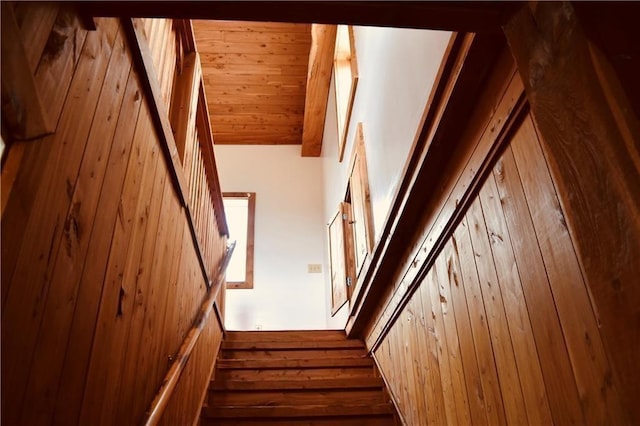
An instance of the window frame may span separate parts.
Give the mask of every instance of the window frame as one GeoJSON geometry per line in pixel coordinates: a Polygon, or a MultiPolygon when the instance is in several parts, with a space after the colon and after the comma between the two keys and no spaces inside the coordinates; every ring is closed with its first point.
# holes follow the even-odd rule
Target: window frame
{"type": "Polygon", "coordinates": [[[255,208],[256,192],[223,192],[222,196],[223,200],[227,198],[240,198],[249,200],[248,201],[247,234],[246,258],[245,271],[245,281],[226,281],[226,289],[253,289],[254,285],[254,253],[255,231],[255,208]]]}
{"type": "Polygon", "coordinates": [[[351,116],[357,87],[359,79],[355,43],[353,26],[349,25],[338,25],[338,31],[334,53],[334,62],[333,67],[336,104],[336,111],[338,138],[338,152],[339,162],[343,161],[351,116]],[[338,57],[344,54],[344,51],[340,51],[340,38],[339,33],[340,29],[346,27],[349,50],[348,54],[344,57],[338,57]]]}

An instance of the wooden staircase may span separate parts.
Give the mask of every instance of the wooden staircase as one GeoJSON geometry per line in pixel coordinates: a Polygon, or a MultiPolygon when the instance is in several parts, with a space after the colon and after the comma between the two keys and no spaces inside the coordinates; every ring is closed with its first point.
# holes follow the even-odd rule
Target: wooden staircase
{"type": "Polygon", "coordinates": [[[367,353],[361,340],[347,339],[343,331],[280,331],[276,332],[227,332],[216,365],[215,373],[202,409],[201,425],[393,425],[400,424],[394,407],[371,357],[367,353]]]}

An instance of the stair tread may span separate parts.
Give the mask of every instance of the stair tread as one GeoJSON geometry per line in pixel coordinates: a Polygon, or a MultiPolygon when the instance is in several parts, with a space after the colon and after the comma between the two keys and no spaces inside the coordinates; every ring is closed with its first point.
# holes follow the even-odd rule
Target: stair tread
{"type": "Polygon", "coordinates": [[[274,416],[281,417],[314,417],[337,416],[348,416],[382,414],[393,414],[393,409],[391,403],[376,403],[374,404],[362,404],[340,405],[333,404],[295,405],[259,406],[221,406],[211,407],[211,406],[204,408],[206,416],[212,418],[245,418],[268,417],[274,416]]]}
{"type": "Polygon", "coordinates": [[[293,390],[267,390],[259,391],[255,390],[221,391],[216,391],[208,393],[208,407],[223,407],[228,406],[245,407],[268,406],[272,407],[289,406],[305,406],[310,405],[329,406],[377,404],[388,402],[386,396],[378,389],[339,389],[318,391],[314,390],[297,389],[293,390]]]}
{"type": "Polygon", "coordinates": [[[238,426],[280,426],[284,425],[307,426],[332,425],[349,426],[390,426],[398,424],[394,420],[393,416],[389,414],[383,414],[379,415],[365,415],[344,417],[338,416],[314,417],[305,417],[287,418],[283,417],[253,418],[238,419],[238,418],[227,419],[223,418],[209,419],[203,416],[202,426],[214,425],[219,426],[231,425],[238,426]]]}
{"type": "Polygon", "coordinates": [[[363,388],[380,388],[384,386],[383,379],[376,377],[367,377],[327,378],[329,379],[317,378],[310,379],[303,377],[297,380],[289,378],[285,379],[263,380],[249,381],[251,380],[218,380],[211,382],[210,389],[219,390],[266,390],[271,389],[275,390],[294,389],[307,389],[322,390],[342,388],[360,389],[363,388]]]}
{"type": "Polygon", "coordinates": [[[202,424],[275,425],[397,425],[396,412],[373,361],[362,340],[348,339],[343,331],[276,331],[272,332],[226,332],[215,368],[214,380],[210,381],[207,395],[201,411],[202,424]]]}
{"type": "Polygon", "coordinates": [[[291,340],[257,341],[223,341],[221,346],[223,350],[279,350],[296,349],[300,350],[309,349],[326,349],[365,348],[363,341],[352,339],[341,339],[339,340],[313,340],[309,341],[291,340]]]}
{"type": "Polygon", "coordinates": [[[330,367],[334,368],[338,367],[365,366],[373,366],[373,361],[368,357],[349,357],[331,358],[306,359],[280,359],[276,358],[270,359],[218,359],[216,363],[216,367],[221,369],[244,368],[256,369],[279,368],[322,367],[330,367]]]}
{"type": "Polygon", "coordinates": [[[302,330],[298,331],[226,331],[224,341],[249,341],[253,342],[268,341],[309,341],[332,340],[347,340],[344,330],[302,330]]]}

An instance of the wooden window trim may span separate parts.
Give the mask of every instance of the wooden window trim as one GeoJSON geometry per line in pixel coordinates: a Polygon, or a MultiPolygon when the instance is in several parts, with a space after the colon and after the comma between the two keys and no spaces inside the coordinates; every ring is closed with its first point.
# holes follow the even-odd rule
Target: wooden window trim
{"type": "Polygon", "coordinates": [[[254,248],[255,226],[255,206],[256,192],[223,192],[223,198],[244,198],[248,199],[248,213],[247,236],[247,246],[245,272],[245,281],[240,282],[228,281],[226,283],[226,289],[253,289],[254,279],[254,248]]]}
{"type": "Polygon", "coordinates": [[[346,143],[354,100],[358,82],[358,71],[353,26],[347,26],[347,34],[349,47],[349,51],[346,55],[339,50],[340,40],[340,28],[343,26],[338,26],[338,33],[336,37],[336,46],[334,54],[334,83],[336,95],[336,111],[338,131],[339,151],[339,162],[343,161],[346,143]],[[350,81],[347,91],[343,90],[347,81],[350,81]]]}
{"type": "Polygon", "coordinates": [[[365,216],[365,230],[367,246],[367,253],[371,255],[374,245],[374,235],[372,211],[370,201],[370,192],[366,154],[364,138],[363,123],[359,122],[356,129],[356,135],[350,161],[349,171],[349,188],[351,188],[351,177],[356,166],[360,167],[360,174],[362,182],[363,192],[363,197],[365,216]]]}

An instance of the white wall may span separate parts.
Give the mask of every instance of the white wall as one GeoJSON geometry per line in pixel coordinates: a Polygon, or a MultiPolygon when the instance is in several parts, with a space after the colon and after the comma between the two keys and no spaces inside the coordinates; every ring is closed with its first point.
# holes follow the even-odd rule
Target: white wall
{"type": "MultiPolygon", "coordinates": [[[[335,215],[339,203],[344,197],[347,181],[347,169],[351,156],[357,122],[363,123],[375,236],[378,240],[416,133],[437,72],[450,37],[449,32],[389,28],[355,27],[354,33],[359,73],[359,80],[351,118],[343,162],[338,163],[338,141],[333,80],[329,98],[323,140],[322,165],[325,182],[324,189],[324,221],[326,222],[335,215]]],[[[328,318],[328,326],[335,328],[343,328],[347,318],[347,304],[332,318],[328,318]]],[[[325,269],[328,268],[328,249],[325,248],[325,269]]],[[[326,303],[330,307],[330,293],[328,289],[326,303]]],[[[327,289],[330,285],[327,275],[327,289]]]]}
{"type": "Polygon", "coordinates": [[[419,30],[365,27],[355,27],[355,38],[359,72],[359,79],[343,162],[338,163],[338,142],[334,93],[332,81],[326,117],[321,158],[301,158],[299,146],[215,146],[215,152],[223,191],[256,191],[256,220],[254,290],[231,290],[227,292],[226,325],[228,329],[298,329],[343,328],[347,321],[347,304],[334,317],[330,317],[330,285],[326,227],[344,196],[347,182],[347,170],[353,147],[353,139],[357,123],[363,122],[375,235],[378,240],[416,133],[451,33],[419,30]],[[323,263],[323,274],[307,274],[308,263],[323,263]]]}
{"type": "Polygon", "coordinates": [[[301,158],[299,146],[231,146],[217,145],[215,152],[222,190],[228,192],[256,192],[254,290],[237,289],[227,290],[225,327],[230,330],[252,330],[259,326],[264,330],[293,329],[326,329],[326,319],[324,266],[322,274],[308,274],[307,264],[323,264],[326,223],[324,219],[322,168],[321,160],[317,158],[301,158]]]}

